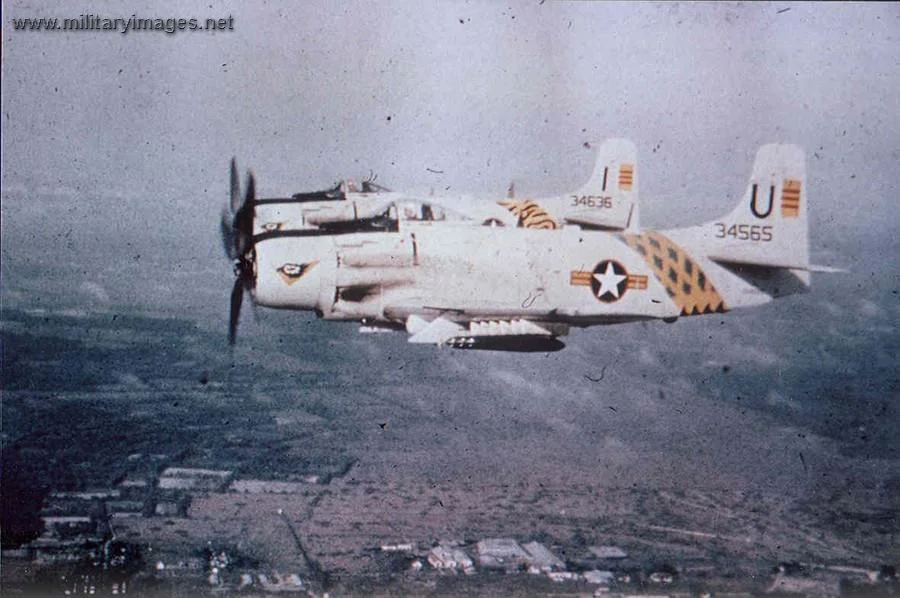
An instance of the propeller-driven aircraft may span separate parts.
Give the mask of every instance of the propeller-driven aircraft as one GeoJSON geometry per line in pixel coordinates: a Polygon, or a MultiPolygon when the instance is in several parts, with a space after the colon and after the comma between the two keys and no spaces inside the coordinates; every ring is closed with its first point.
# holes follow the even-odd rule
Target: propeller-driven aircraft
{"type": "Polygon", "coordinates": [[[257,199],[252,172],[242,198],[236,166],[232,161],[230,208],[223,213],[222,230],[226,251],[235,264],[236,279],[232,293],[229,338],[233,344],[245,290],[257,305],[280,309],[309,310],[328,320],[362,322],[361,332],[407,331],[410,342],[474,349],[544,351],[561,349],[569,328],[657,319],[670,322],[680,318],[760,305],[779,297],[807,290],[810,280],[806,188],[804,151],[793,145],[766,144],[758,152],[745,193],[730,214],[697,226],[655,231],[638,228],[636,152],[630,141],[610,139],[599,147],[596,167],[587,185],[572,194],[535,200],[504,199],[494,202],[423,199],[385,189],[369,181],[358,186],[346,181],[329,190],[270,199],[257,199]]]}
{"type": "MultiPolygon", "coordinates": [[[[363,232],[383,229],[387,223],[397,220],[431,222],[453,221],[496,226],[517,226],[521,218],[526,227],[552,229],[565,225],[602,230],[637,230],[638,226],[635,145],[626,139],[609,139],[599,146],[594,172],[588,182],[576,192],[561,196],[524,201],[509,197],[504,201],[494,202],[462,197],[435,199],[424,199],[404,193],[394,192],[369,180],[360,183],[350,180],[341,181],[331,189],[309,193],[298,193],[288,197],[255,199],[254,234],[292,230],[320,230],[334,233],[363,232]]],[[[231,180],[236,180],[235,165],[231,180]]]]}

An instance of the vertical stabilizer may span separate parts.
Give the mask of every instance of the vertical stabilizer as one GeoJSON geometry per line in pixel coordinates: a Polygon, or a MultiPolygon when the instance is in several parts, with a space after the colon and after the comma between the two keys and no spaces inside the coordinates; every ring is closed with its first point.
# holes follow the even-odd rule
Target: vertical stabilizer
{"type": "Polygon", "coordinates": [[[566,223],[584,227],[605,230],[622,230],[630,232],[639,230],[637,157],[635,143],[626,139],[608,139],[599,146],[593,171],[588,181],[576,191],[566,196],[546,202],[553,212],[562,215],[566,223]]]}
{"type": "Polygon", "coordinates": [[[807,270],[809,266],[808,232],[807,213],[808,208],[804,150],[794,145],[770,144],[761,147],[757,154],[747,188],[736,207],[727,215],[702,225],[670,232],[680,243],[705,257],[720,263],[807,270]]]}
{"type": "Polygon", "coordinates": [[[582,198],[594,198],[597,203],[593,209],[587,206],[588,210],[572,211],[565,219],[576,224],[579,217],[587,224],[594,224],[599,227],[632,231],[639,230],[638,195],[639,185],[637,163],[637,152],[635,144],[627,139],[613,138],[603,142],[598,149],[594,170],[588,182],[575,193],[576,200],[585,203],[582,198]],[[601,203],[603,207],[595,207],[601,203]]]}

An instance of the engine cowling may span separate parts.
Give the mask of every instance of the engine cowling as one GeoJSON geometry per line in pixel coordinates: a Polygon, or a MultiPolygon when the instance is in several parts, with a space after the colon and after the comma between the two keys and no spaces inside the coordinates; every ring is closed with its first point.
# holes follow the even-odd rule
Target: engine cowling
{"type": "Polygon", "coordinates": [[[256,242],[255,284],[254,299],[260,305],[276,308],[323,311],[333,302],[336,261],[336,254],[332,236],[313,236],[309,237],[276,237],[256,242]]]}

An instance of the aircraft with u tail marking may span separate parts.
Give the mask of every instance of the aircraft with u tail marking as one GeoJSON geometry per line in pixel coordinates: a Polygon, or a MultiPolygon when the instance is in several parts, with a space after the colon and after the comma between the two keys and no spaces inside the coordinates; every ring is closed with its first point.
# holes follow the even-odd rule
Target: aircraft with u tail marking
{"type": "Polygon", "coordinates": [[[504,199],[488,205],[464,205],[452,219],[441,205],[371,185],[355,190],[344,183],[331,190],[269,200],[256,198],[253,174],[242,197],[236,167],[232,161],[230,208],[223,213],[222,236],[236,275],[231,297],[229,340],[234,343],[244,292],[258,305],[277,309],[308,310],[327,320],[361,322],[363,332],[406,331],[411,343],[430,343],[458,348],[519,351],[549,351],[563,348],[561,338],[572,328],[656,319],[672,322],[680,317],[717,313],[758,305],[808,289],[813,268],[809,262],[805,155],[798,146],[767,144],[758,151],[747,189],[731,213],[697,226],[656,231],[637,228],[637,181],[633,143],[612,139],[601,146],[595,171],[586,186],[574,194],[537,200],[504,199]]]}

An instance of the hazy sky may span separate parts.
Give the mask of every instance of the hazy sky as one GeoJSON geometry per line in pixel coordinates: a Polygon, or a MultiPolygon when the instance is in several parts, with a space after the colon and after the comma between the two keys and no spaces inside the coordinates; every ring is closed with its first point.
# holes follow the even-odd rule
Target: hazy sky
{"type": "Polygon", "coordinates": [[[150,192],[181,196],[198,205],[216,207],[226,186],[225,165],[233,154],[259,172],[262,191],[274,193],[327,184],[339,177],[377,172],[389,186],[501,192],[513,178],[523,192],[565,191],[588,176],[592,157],[582,141],[622,135],[634,139],[639,147],[647,215],[702,211],[727,205],[724,195],[741,191],[757,146],[770,141],[793,141],[809,151],[816,213],[839,213],[856,206],[882,224],[897,182],[900,5],[892,4],[627,4],[579,2],[360,2],[335,6],[329,2],[236,4],[222,3],[108,3],[92,1],[48,7],[42,2],[3,3],[3,186],[48,186],[122,195],[137,200],[134,210],[153,209],[150,192]],[[234,17],[233,33],[14,32],[10,19],[46,16],[75,18],[84,13],[115,17],[234,17]]]}

